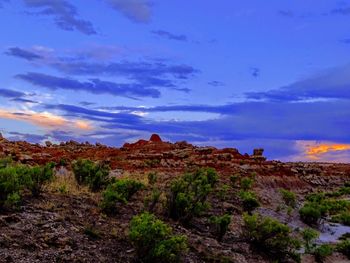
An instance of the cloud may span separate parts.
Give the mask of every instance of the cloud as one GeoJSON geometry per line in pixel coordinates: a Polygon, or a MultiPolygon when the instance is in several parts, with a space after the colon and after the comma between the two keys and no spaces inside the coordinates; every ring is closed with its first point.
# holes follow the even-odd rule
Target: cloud
{"type": "Polygon", "coordinates": [[[12,47],[14,48],[10,48],[4,53],[7,55],[16,57],[24,59],[30,61],[38,60],[44,58],[39,55],[31,51],[30,51],[16,47],[12,47]]]}
{"type": "Polygon", "coordinates": [[[130,98],[137,97],[151,97],[156,98],[160,97],[160,93],[157,89],[149,88],[143,86],[139,84],[132,84],[116,83],[107,81],[103,81],[98,79],[92,79],[87,82],[82,82],[69,78],[56,77],[54,76],[38,73],[30,72],[26,74],[20,74],[15,77],[17,78],[26,81],[34,85],[47,88],[53,90],[61,89],[66,90],[83,91],[95,94],[109,94],[114,96],[118,96],[130,98]]]}
{"type": "Polygon", "coordinates": [[[251,70],[251,75],[255,78],[259,77],[260,75],[260,69],[256,67],[253,67],[249,70],[251,70]]]}
{"type": "Polygon", "coordinates": [[[343,39],[339,41],[345,44],[350,44],[350,38],[346,38],[348,39],[343,39]]]}
{"type": "Polygon", "coordinates": [[[94,28],[91,22],[86,20],[80,19],[78,17],[78,13],[76,7],[67,1],[63,0],[24,0],[25,5],[29,8],[34,9],[40,9],[33,14],[39,15],[50,16],[54,17],[55,24],[60,28],[67,31],[72,31],[76,30],[84,34],[91,35],[97,33],[94,28]]]}
{"type": "Polygon", "coordinates": [[[178,87],[178,85],[196,75],[199,71],[191,66],[184,64],[171,64],[164,61],[155,61],[151,60],[147,61],[140,61],[134,62],[125,60],[117,62],[101,62],[83,57],[61,57],[55,56],[51,53],[43,52],[37,49],[25,49],[14,47],[8,50],[5,54],[28,60],[28,57],[37,64],[53,68],[63,73],[71,75],[96,76],[104,76],[123,77],[133,81],[130,85],[139,85],[145,87],[163,87],[185,92],[191,91],[187,88],[178,87]]]}
{"type": "Polygon", "coordinates": [[[332,10],[331,9],[331,14],[336,15],[343,15],[345,16],[350,15],[350,7],[338,7],[340,8],[336,8],[332,10]]]}
{"type": "Polygon", "coordinates": [[[10,98],[18,98],[26,96],[26,94],[22,92],[8,89],[0,89],[0,95],[1,97],[10,98]]]}
{"type": "Polygon", "coordinates": [[[321,161],[325,161],[323,160],[334,162],[350,162],[350,144],[343,144],[331,142],[317,141],[309,140],[311,141],[297,141],[296,143],[298,147],[302,150],[300,154],[295,157],[300,160],[321,161]]]}
{"type": "Polygon", "coordinates": [[[152,12],[151,11],[152,3],[148,0],[105,0],[112,8],[119,12],[132,21],[138,23],[149,23],[151,19],[152,12]]]}
{"type": "Polygon", "coordinates": [[[247,98],[251,99],[281,101],[298,101],[312,99],[350,99],[350,65],[346,65],[346,66],[330,69],[305,79],[277,89],[264,92],[252,92],[246,93],[247,98]]]}
{"type": "Polygon", "coordinates": [[[50,129],[55,129],[64,127],[69,130],[75,129],[82,130],[91,130],[92,126],[87,121],[79,120],[69,120],[62,117],[58,115],[53,114],[49,112],[45,112],[23,111],[12,111],[5,109],[0,109],[0,118],[7,119],[22,121],[28,122],[43,128],[50,129]]]}
{"type": "Polygon", "coordinates": [[[171,33],[167,31],[161,30],[153,30],[155,31],[151,31],[151,33],[160,37],[165,38],[171,40],[173,40],[187,42],[188,40],[187,36],[182,34],[179,35],[171,33]]]}
{"type": "Polygon", "coordinates": [[[218,81],[211,81],[207,83],[209,84],[208,85],[215,87],[218,87],[226,85],[222,82],[218,81]]]}

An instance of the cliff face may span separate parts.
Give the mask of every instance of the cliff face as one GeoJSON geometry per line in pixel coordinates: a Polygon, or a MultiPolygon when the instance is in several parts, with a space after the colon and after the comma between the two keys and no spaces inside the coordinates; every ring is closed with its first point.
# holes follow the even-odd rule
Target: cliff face
{"type": "Polygon", "coordinates": [[[213,167],[223,175],[229,176],[236,174],[247,175],[255,172],[261,185],[277,188],[282,187],[297,189],[303,189],[316,186],[325,187],[337,186],[347,181],[350,174],[350,164],[308,163],[284,163],[277,161],[269,161],[264,158],[262,149],[254,149],[253,155],[243,155],[233,148],[217,149],[213,147],[199,147],[183,142],[170,143],[162,141],[159,135],[153,134],[149,140],[140,140],[134,143],[126,143],[120,148],[114,148],[99,144],[93,145],[89,143],[79,143],[74,141],[64,142],[57,144],[46,142],[45,146],[37,144],[31,144],[23,141],[13,142],[7,140],[0,136],[0,157],[10,156],[16,161],[31,164],[43,164],[49,161],[59,162],[63,160],[69,162],[81,158],[96,160],[102,160],[109,163],[111,168],[131,172],[145,172],[153,170],[166,173],[179,174],[192,167],[213,167]]]}

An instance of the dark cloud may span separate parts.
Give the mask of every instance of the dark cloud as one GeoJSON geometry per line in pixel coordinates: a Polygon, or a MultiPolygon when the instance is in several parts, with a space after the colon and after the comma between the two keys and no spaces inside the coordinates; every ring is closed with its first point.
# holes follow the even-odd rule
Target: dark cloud
{"type": "Polygon", "coordinates": [[[37,103],[39,102],[28,99],[22,98],[13,98],[15,99],[11,99],[11,101],[22,103],[26,103],[39,104],[37,103]]]}
{"type": "Polygon", "coordinates": [[[293,17],[295,16],[294,12],[293,12],[290,10],[280,10],[279,9],[278,14],[285,17],[293,17]]]}
{"type": "Polygon", "coordinates": [[[151,31],[151,33],[160,37],[165,38],[171,40],[181,41],[186,42],[188,41],[188,39],[186,35],[180,34],[181,35],[171,33],[167,31],[161,30],[153,30],[155,31],[151,31]]]}
{"type": "Polygon", "coordinates": [[[24,59],[30,61],[42,59],[43,57],[31,51],[23,49],[16,47],[11,47],[13,48],[9,48],[5,53],[7,55],[16,57],[24,59]]]}
{"type": "Polygon", "coordinates": [[[32,134],[16,132],[8,132],[9,136],[10,137],[6,138],[12,141],[25,141],[33,143],[42,143],[43,141],[48,139],[48,135],[44,135],[32,134]]]}
{"type": "Polygon", "coordinates": [[[298,101],[308,99],[350,99],[350,65],[346,65],[346,66],[328,70],[307,79],[296,82],[284,87],[277,89],[264,92],[252,92],[246,93],[247,98],[251,99],[281,101],[298,101]]]}
{"type": "Polygon", "coordinates": [[[66,90],[81,91],[89,92],[95,94],[110,94],[114,96],[119,96],[131,98],[136,97],[151,97],[156,98],[160,97],[160,93],[157,89],[149,88],[143,86],[139,84],[132,84],[116,83],[107,81],[103,81],[98,79],[91,79],[87,82],[81,82],[73,79],[67,78],[57,77],[49,75],[38,73],[30,72],[26,74],[20,74],[16,76],[17,78],[28,82],[34,85],[47,88],[53,90],[62,89],[66,90]]]}
{"type": "Polygon", "coordinates": [[[346,38],[348,39],[343,39],[339,42],[341,42],[345,44],[350,44],[350,38],[346,38]]]}
{"type": "Polygon", "coordinates": [[[94,28],[91,22],[89,21],[78,18],[78,13],[76,7],[72,5],[69,1],[63,0],[24,0],[25,5],[29,8],[34,9],[40,10],[34,13],[37,15],[41,15],[50,16],[54,17],[55,24],[60,28],[67,31],[72,31],[76,30],[82,33],[89,35],[95,34],[97,33],[94,28]]]}
{"type": "Polygon", "coordinates": [[[207,83],[209,84],[208,85],[215,87],[218,87],[226,85],[222,82],[218,81],[211,81],[207,83]]]}
{"type": "Polygon", "coordinates": [[[95,104],[97,103],[92,102],[83,101],[79,102],[80,105],[85,106],[90,106],[95,104]]]}
{"type": "Polygon", "coordinates": [[[259,68],[255,67],[251,67],[250,69],[251,71],[251,75],[255,78],[259,77],[260,76],[260,72],[261,72],[259,68]]]}
{"type": "Polygon", "coordinates": [[[0,89],[0,95],[1,97],[10,98],[15,99],[13,98],[18,98],[26,96],[26,94],[22,92],[8,89],[0,89]]]}
{"type": "Polygon", "coordinates": [[[152,13],[151,10],[152,5],[151,1],[147,0],[103,0],[106,2],[114,9],[119,12],[132,21],[138,23],[146,23],[150,22],[152,13]]]}
{"type": "Polygon", "coordinates": [[[336,8],[332,10],[331,11],[330,13],[334,15],[342,15],[346,16],[350,15],[350,7],[338,7],[340,8],[336,8]]]}

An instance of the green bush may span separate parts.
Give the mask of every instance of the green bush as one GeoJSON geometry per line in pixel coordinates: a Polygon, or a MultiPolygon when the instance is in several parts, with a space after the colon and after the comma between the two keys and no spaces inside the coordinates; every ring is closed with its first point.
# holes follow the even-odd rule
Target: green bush
{"type": "Polygon", "coordinates": [[[32,167],[24,165],[13,165],[7,162],[6,167],[4,164],[0,170],[0,209],[5,208],[14,208],[18,206],[22,198],[22,193],[26,190],[31,192],[33,196],[38,196],[41,192],[44,184],[51,180],[53,176],[53,165],[54,164],[50,163],[42,167],[38,166],[32,167]]]}
{"type": "Polygon", "coordinates": [[[102,201],[100,205],[103,211],[107,213],[116,213],[117,203],[120,203],[124,204],[128,202],[131,197],[138,191],[144,187],[144,185],[140,182],[134,180],[128,179],[120,179],[111,184],[107,186],[106,190],[102,192],[102,201]]]}
{"type": "Polygon", "coordinates": [[[295,208],[296,204],[296,197],[295,193],[292,192],[285,189],[280,189],[280,192],[282,196],[282,198],[285,204],[290,207],[295,208]]]}
{"type": "Polygon", "coordinates": [[[80,159],[75,161],[72,165],[73,172],[76,180],[79,185],[88,185],[90,190],[94,192],[98,191],[105,188],[109,183],[109,168],[106,164],[102,163],[95,163],[89,160],[80,159]]]}
{"type": "Polygon", "coordinates": [[[350,226],[350,212],[348,211],[344,212],[341,213],[341,214],[333,216],[331,219],[332,222],[335,222],[340,223],[344,225],[350,226]]]}
{"type": "Polygon", "coordinates": [[[34,196],[39,196],[42,191],[44,184],[52,180],[54,176],[54,172],[53,169],[56,165],[53,163],[49,163],[44,166],[40,167],[41,166],[36,166],[31,168],[27,168],[27,172],[30,179],[29,188],[34,196]]]}
{"type": "Polygon", "coordinates": [[[222,216],[212,216],[210,219],[211,224],[213,224],[215,228],[215,233],[218,240],[219,241],[221,241],[223,238],[228,229],[229,225],[231,221],[231,216],[227,214],[226,214],[222,216]]]}
{"type": "Polygon", "coordinates": [[[237,186],[237,184],[239,180],[239,175],[234,175],[230,176],[231,187],[236,188],[237,186]]]}
{"type": "Polygon", "coordinates": [[[322,215],[320,208],[316,205],[306,204],[308,205],[304,205],[299,211],[299,213],[301,220],[305,223],[309,225],[313,225],[317,224],[322,215]]]}
{"type": "Polygon", "coordinates": [[[301,242],[297,239],[291,236],[291,229],[287,225],[283,224],[276,220],[268,217],[262,217],[256,214],[252,215],[245,214],[243,217],[244,221],[244,231],[243,235],[255,248],[269,255],[274,259],[283,260],[292,259],[296,261],[300,261],[300,256],[297,252],[301,246],[301,242]]]}
{"type": "Polygon", "coordinates": [[[253,178],[245,177],[241,179],[240,183],[242,190],[247,191],[251,189],[253,185],[254,181],[254,179],[253,178]]]}
{"type": "Polygon", "coordinates": [[[148,182],[150,185],[154,185],[156,182],[158,177],[156,172],[150,172],[148,175],[148,182]]]}
{"type": "Polygon", "coordinates": [[[320,245],[322,246],[317,247],[313,253],[316,261],[322,263],[327,257],[332,255],[333,253],[333,247],[331,245],[327,244],[320,245]]]}
{"type": "Polygon", "coordinates": [[[228,193],[230,187],[228,187],[230,186],[225,184],[223,185],[218,189],[217,194],[218,198],[222,201],[225,201],[227,197],[227,193],[228,193]]]}
{"type": "Polygon", "coordinates": [[[311,228],[307,228],[305,229],[301,232],[305,247],[305,252],[307,253],[311,253],[316,247],[315,240],[318,238],[319,234],[317,231],[311,228]]]}
{"type": "Polygon", "coordinates": [[[135,247],[139,258],[144,262],[180,262],[181,253],[187,251],[187,240],[185,236],[173,236],[171,228],[152,214],[145,213],[133,217],[130,224],[129,238],[135,247]]]}
{"type": "Polygon", "coordinates": [[[349,259],[350,259],[350,240],[344,240],[342,241],[336,245],[336,250],[344,255],[349,259]]]}
{"type": "Polygon", "coordinates": [[[208,208],[208,203],[206,202],[208,194],[212,192],[214,186],[218,179],[217,173],[214,169],[209,168],[205,169],[200,169],[192,173],[187,173],[180,178],[177,179],[172,182],[170,188],[170,192],[168,196],[167,202],[170,217],[176,220],[189,221],[192,217],[200,215],[202,212],[208,208]]]}
{"type": "Polygon", "coordinates": [[[161,194],[161,193],[158,189],[154,188],[149,196],[146,197],[144,201],[144,205],[146,210],[150,212],[153,212],[156,206],[159,201],[161,194]]]}
{"type": "Polygon", "coordinates": [[[260,206],[260,204],[254,192],[248,191],[240,191],[239,194],[239,196],[242,202],[243,208],[243,210],[249,213],[250,213],[255,209],[260,206]]]}

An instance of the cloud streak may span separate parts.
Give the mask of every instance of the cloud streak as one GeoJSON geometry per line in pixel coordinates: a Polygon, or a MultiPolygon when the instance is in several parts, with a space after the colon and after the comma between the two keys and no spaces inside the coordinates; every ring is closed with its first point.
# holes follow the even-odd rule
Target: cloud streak
{"type": "Polygon", "coordinates": [[[78,13],[76,7],[67,1],[63,0],[23,0],[27,8],[39,10],[33,13],[37,15],[49,16],[53,17],[56,25],[61,29],[67,31],[75,31],[75,30],[87,35],[92,35],[97,33],[94,28],[91,22],[89,21],[78,18],[78,13]]]}
{"type": "Polygon", "coordinates": [[[148,0],[105,0],[112,8],[120,13],[130,20],[136,23],[148,23],[151,21],[152,9],[151,11],[152,3],[148,0]]]}
{"type": "Polygon", "coordinates": [[[187,42],[188,40],[187,36],[182,34],[174,34],[170,32],[163,30],[153,30],[155,31],[151,31],[151,33],[162,38],[164,38],[170,40],[174,40],[178,41],[187,42]]]}

